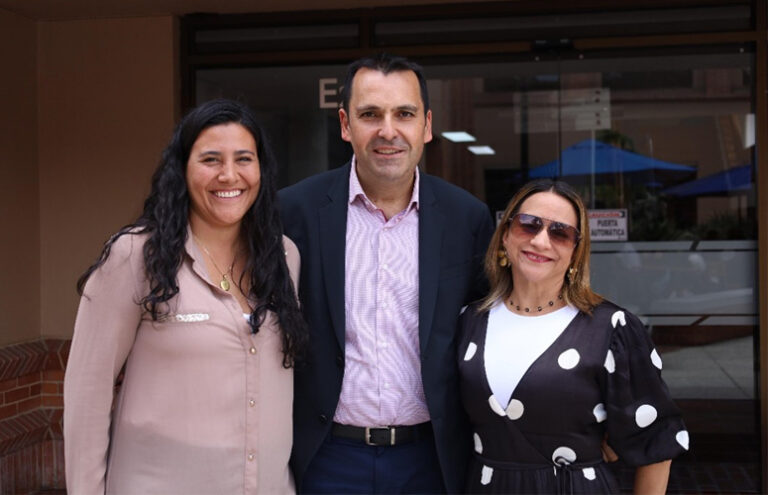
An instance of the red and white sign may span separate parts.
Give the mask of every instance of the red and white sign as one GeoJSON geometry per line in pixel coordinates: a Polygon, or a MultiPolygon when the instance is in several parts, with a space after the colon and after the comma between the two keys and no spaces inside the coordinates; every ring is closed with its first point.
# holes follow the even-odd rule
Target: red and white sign
{"type": "Polygon", "coordinates": [[[627,209],[616,209],[614,210],[604,209],[598,210],[588,210],[588,216],[591,240],[592,242],[609,241],[628,241],[628,218],[627,209]]]}

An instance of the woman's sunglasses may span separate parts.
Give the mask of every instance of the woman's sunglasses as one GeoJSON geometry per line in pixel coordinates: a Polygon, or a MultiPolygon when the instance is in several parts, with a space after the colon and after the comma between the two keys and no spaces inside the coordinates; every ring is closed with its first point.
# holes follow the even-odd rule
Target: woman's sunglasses
{"type": "Polygon", "coordinates": [[[581,236],[580,232],[574,227],[567,224],[529,214],[522,213],[518,213],[509,219],[515,234],[530,237],[534,237],[539,234],[544,227],[546,227],[550,241],[556,244],[569,247],[575,247],[580,240],[581,236]]]}

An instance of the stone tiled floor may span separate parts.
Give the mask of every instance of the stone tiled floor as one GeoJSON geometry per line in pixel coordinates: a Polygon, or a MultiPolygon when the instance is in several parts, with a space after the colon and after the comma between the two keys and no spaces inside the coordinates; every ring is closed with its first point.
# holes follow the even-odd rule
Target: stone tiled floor
{"type": "Polygon", "coordinates": [[[686,347],[668,351],[660,350],[664,365],[662,373],[674,399],[722,399],[726,400],[755,399],[754,337],[742,337],[706,345],[686,347]]]}

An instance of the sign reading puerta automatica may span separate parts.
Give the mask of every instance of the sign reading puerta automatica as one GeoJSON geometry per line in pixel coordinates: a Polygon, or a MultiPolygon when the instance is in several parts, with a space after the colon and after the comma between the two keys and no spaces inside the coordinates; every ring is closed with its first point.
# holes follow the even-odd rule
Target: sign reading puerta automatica
{"type": "Polygon", "coordinates": [[[592,242],[609,241],[628,241],[628,232],[627,209],[601,209],[599,210],[588,210],[588,216],[591,240],[592,242]]]}

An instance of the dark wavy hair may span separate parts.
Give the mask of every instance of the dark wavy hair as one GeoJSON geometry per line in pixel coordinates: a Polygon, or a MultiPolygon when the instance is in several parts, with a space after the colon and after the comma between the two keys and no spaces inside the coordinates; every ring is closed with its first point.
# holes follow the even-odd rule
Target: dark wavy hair
{"type": "Polygon", "coordinates": [[[111,246],[122,235],[149,234],[143,249],[144,262],[150,290],[138,303],[156,320],[166,315],[166,303],[179,292],[177,275],[183,259],[187,237],[189,197],[186,181],[186,169],[191,148],[202,131],[213,126],[231,123],[240,124],[252,134],[256,143],[261,176],[259,193],[254,203],[241,220],[241,234],[248,253],[243,277],[249,277],[248,299],[256,302],[249,322],[253,332],[258,332],[270,310],[276,314],[282,334],[283,366],[289,368],[303,355],[308,341],[308,329],[300,311],[293,284],[287,267],[282,239],[283,228],[278,210],[276,188],[277,164],[266,138],[251,109],[241,103],[232,100],[218,99],[202,104],[188,113],[177,126],[152,178],[151,191],[144,203],[143,212],[136,221],[123,227],[107,241],[97,261],[86,270],[77,282],[78,293],[82,296],[87,279],[109,258],[111,246]]]}

